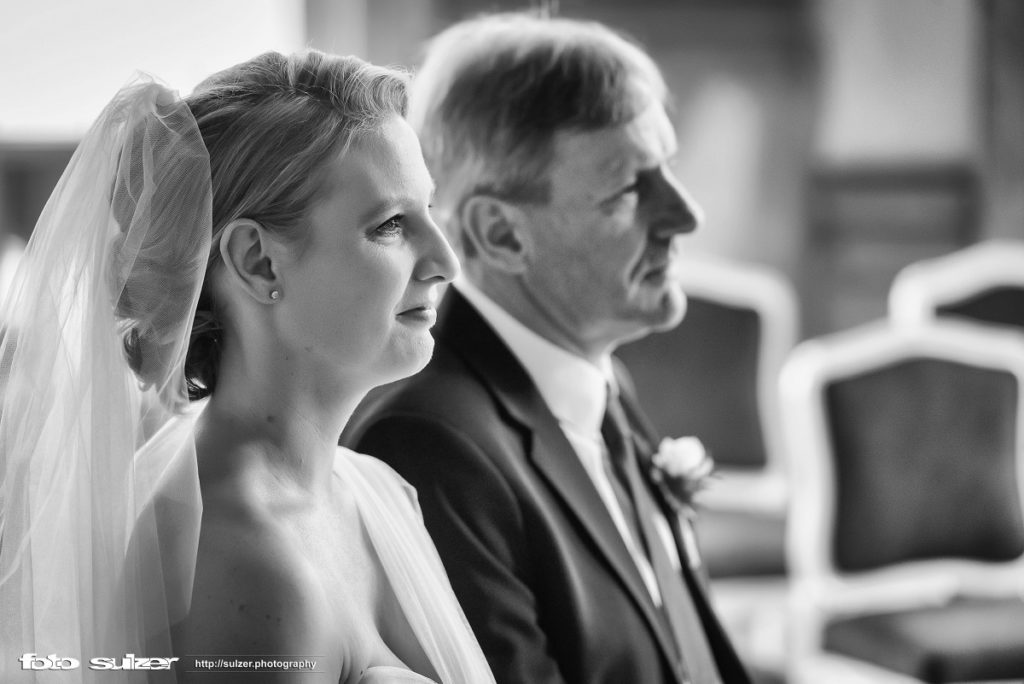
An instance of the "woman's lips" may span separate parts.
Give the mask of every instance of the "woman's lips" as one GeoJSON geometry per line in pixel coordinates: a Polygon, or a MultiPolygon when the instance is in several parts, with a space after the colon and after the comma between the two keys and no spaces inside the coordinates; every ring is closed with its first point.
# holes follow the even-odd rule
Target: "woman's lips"
{"type": "Polygon", "coordinates": [[[399,319],[409,323],[423,324],[428,326],[433,326],[436,321],[437,312],[433,306],[427,305],[421,305],[400,312],[397,316],[399,319]]]}

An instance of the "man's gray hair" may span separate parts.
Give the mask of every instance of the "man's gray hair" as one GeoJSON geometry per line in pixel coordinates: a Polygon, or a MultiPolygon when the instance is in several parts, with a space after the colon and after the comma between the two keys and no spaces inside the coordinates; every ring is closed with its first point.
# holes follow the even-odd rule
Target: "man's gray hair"
{"type": "Polygon", "coordinates": [[[437,216],[453,244],[468,258],[458,222],[458,210],[467,198],[481,194],[519,202],[545,202],[549,196],[548,170],[552,159],[554,134],[563,131],[587,132],[628,123],[654,100],[666,105],[667,89],[659,69],[641,48],[623,36],[596,22],[541,17],[525,13],[492,14],[456,24],[434,37],[412,84],[408,119],[420,136],[426,161],[437,183],[437,216]]]}

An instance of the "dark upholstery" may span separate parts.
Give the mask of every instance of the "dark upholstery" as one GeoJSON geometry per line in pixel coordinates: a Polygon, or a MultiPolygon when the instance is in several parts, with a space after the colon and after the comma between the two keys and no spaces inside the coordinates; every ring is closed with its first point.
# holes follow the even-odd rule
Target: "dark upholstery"
{"type": "Polygon", "coordinates": [[[961,300],[938,306],[936,310],[939,315],[946,315],[995,324],[1024,328],[1024,287],[999,286],[981,291],[961,300]]]}
{"type": "Polygon", "coordinates": [[[1004,680],[1021,681],[1024,677],[1024,603],[1018,600],[980,599],[960,599],[946,606],[925,608],[895,613],[870,615],[835,621],[825,629],[825,650],[866,661],[929,682],[937,683],[988,680],[1004,680]]]}
{"type": "Polygon", "coordinates": [[[826,387],[828,430],[833,443],[837,494],[837,515],[833,551],[838,571],[858,571],[916,559],[959,557],[996,561],[1017,557],[1024,547],[1024,522],[1021,517],[1015,455],[1016,381],[1011,374],[931,358],[900,362],[861,376],[835,381],[826,387]]]}
{"type": "Polygon", "coordinates": [[[648,416],[663,436],[697,435],[720,466],[763,468],[766,458],[757,400],[758,353],[761,331],[759,314],[752,309],[731,307],[690,294],[685,320],[672,331],[652,335],[621,348],[615,353],[625,364],[634,379],[641,402],[648,416]]]}
{"type": "Polygon", "coordinates": [[[702,509],[697,517],[695,525],[704,565],[712,578],[784,575],[786,571],[785,542],[785,514],[781,512],[774,514],[702,509]]]}

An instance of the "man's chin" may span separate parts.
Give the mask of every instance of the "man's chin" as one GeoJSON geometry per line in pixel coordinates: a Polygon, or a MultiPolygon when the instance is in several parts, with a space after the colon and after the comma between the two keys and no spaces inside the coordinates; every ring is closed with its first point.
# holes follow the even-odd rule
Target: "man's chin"
{"type": "Polygon", "coordinates": [[[657,305],[652,311],[650,332],[664,332],[672,329],[679,325],[685,316],[687,305],[687,299],[680,287],[669,287],[662,293],[657,305]]]}
{"type": "Polygon", "coordinates": [[[641,339],[652,333],[666,332],[678,326],[683,319],[687,308],[687,300],[685,294],[678,288],[670,288],[659,293],[658,297],[652,300],[649,305],[637,310],[637,314],[634,319],[638,324],[634,332],[625,338],[620,340],[620,345],[641,339]]]}

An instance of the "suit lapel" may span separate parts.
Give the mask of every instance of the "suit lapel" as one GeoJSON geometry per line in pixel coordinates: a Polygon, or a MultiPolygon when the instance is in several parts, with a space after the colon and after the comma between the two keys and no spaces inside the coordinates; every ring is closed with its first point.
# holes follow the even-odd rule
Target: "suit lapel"
{"type": "Polygon", "coordinates": [[[648,622],[669,662],[675,663],[675,647],[632,558],[608,511],[560,426],[519,361],[473,307],[453,288],[446,295],[437,330],[438,340],[449,346],[469,365],[482,384],[487,386],[528,440],[529,457],[536,469],[558,496],[624,587],[648,622]]]}

